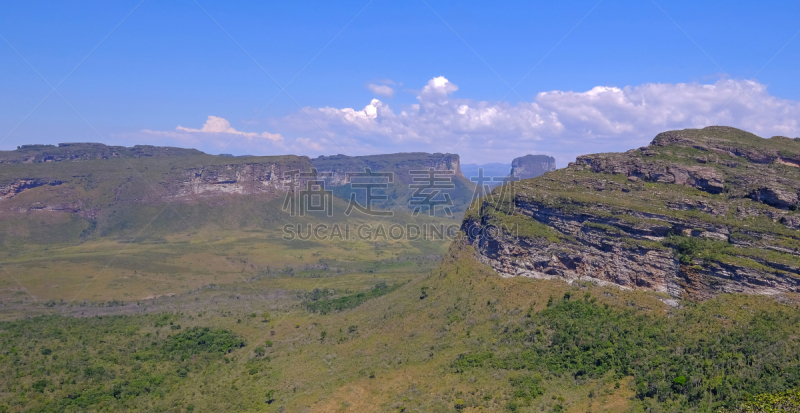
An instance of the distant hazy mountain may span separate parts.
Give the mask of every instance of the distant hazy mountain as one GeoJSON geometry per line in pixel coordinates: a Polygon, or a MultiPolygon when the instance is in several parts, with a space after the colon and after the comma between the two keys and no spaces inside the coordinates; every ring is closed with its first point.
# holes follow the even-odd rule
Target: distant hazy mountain
{"type": "Polygon", "coordinates": [[[523,179],[530,179],[541,175],[546,172],[556,170],[556,165],[554,157],[543,155],[527,155],[525,156],[516,158],[512,161],[512,165],[514,176],[523,179]]]}
{"type": "MultiPolygon", "coordinates": [[[[411,185],[422,177],[411,173],[433,169],[439,171],[452,171],[452,175],[440,174],[451,179],[454,187],[450,189],[435,190],[443,192],[433,199],[444,200],[445,193],[452,201],[451,211],[460,215],[468,206],[472,198],[474,185],[462,176],[459,155],[451,154],[414,152],[360,156],[353,157],[344,155],[321,156],[311,160],[312,165],[321,173],[331,175],[325,178],[326,184],[341,199],[348,200],[354,195],[363,206],[366,201],[366,190],[351,187],[346,174],[364,172],[367,167],[373,172],[381,173],[390,172],[395,174],[387,189],[377,189],[375,193],[389,197],[373,203],[375,207],[386,209],[407,209],[415,191],[411,185]]],[[[381,183],[386,182],[378,179],[370,182],[381,183]]],[[[356,178],[361,182],[365,182],[363,178],[356,178]]]]}

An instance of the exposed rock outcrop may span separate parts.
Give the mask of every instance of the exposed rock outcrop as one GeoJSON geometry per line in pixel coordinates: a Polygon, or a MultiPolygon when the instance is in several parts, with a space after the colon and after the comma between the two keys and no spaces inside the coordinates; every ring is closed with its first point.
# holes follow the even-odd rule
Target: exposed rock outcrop
{"type": "Polygon", "coordinates": [[[293,170],[308,172],[310,168],[307,162],[252,162],[233,164],[210,165],[187,169],[182,173],[177,189],[170,193],[174,198],[193,197],[209,197],[234,194],[244,195],[263,194],[275,195],[286,191],[288,187],[288,181],[285,174],[293,170]]]}
{"type": "Polygon", "coordinates": [[[800,158],[800,142],[785,138],[764,139],[733,128],[714,127],[698,130],[673,131],[659,134],[649,146],[619,154],[601,154],[581,156],[566,168],[534,179],[519,182],[479,200],[467,214],[463,225],[467,242],[474,246],[479,260],[490,265],[503,276],[527,276],[541,278],[581,279],[664,292],[674,297],[704,299],[723,292],[770,294],[800,291],[800,216],[797,212],[800,170],[791,164],[800,158]]]}
{"type": "Polygon", "coordinates": [[[550,171],[556,170],[555,158],[544,155],[526,155],[526,156],[515,158],[512,162],[512,166],[511,175],[521,179],[528,179],[536,177],[550,171]]]}
{"type": "Polygon", "coordinates": [[[53,186],[62,184],[63,182],[59,180],[51,179],[33,178],[35,179],[16,179],[10,182],[0,186],[0,201],[12,198],[23,192],[40,186],[49,185],[53,186]]]}
{"type": "Polygon", "coordinates": [[[455,213],[464,211],[472,200],[474,184],[462,175],[459,154],[427,153],[415,152],[362,156],[353,157],[344,155],[321,156],[311,161],[319,174],[324,177],[327,188],[334,188],[334,192],[346,201],[354,197],[363,206],[366,202],[366,190],[355,190],[349,185],[348,174],[363,173],[368,169],[373,173],[390,173],[391,177],[355,178],[359,183],[369,182],[383,184],[389,184],[387,188],[376,189],[375,193],[386,197],[371,204],[375,207],[386,209],[413,209],[417,207],[409,202],[414,196],[415,190],[412,185],[417,184],[424,185],[430,170],[439,171],[435,176],[442,179],[424,193],[435,194],[434,201],[443,201],[449,211],[455,213]]]}
{"type": "Polygon", "coordinates": [[[375,172],[390,172],[394,173],[396,181],[407,183],[412,182],[412,176],[409,172],[413,170],[426,170],[430,168],[440,171],[453,171],[454,175],[461,176],[460,159],[458,154],[426,153],[416,152],[418,153],[403,153],[360,156],[335,155],[329,156],[322,156],[312,159],[312,164],[319,172],[330,173],[330,177],[325,178],[328,185],[337,186],[346,184],[346,174],[364,172],[366,167],[375,172]]]}
{"type": "Polygon", "coordinates": [[[288,180],[284,173],[292,171],[310,172],[312,167],[309,158],[291,155],[272,157],[244,157],[236,158],[207,155],[195,150],[144,146],[130,148],[112,147],[100,144],[62,144],[58,147],[47,145],[31,145],[12,152],[5,160],[29,157],[30,162],[6,162],[0,169],[0,213],[45,212],[64,212],[90,218],[111,210],[117,205],[142,204],[154,205],[169,202],[189,203],[211,201],[218,205],[230,202],[235,195],[259,195],[262,202],[282,195],[287,189],[288,180]]]}

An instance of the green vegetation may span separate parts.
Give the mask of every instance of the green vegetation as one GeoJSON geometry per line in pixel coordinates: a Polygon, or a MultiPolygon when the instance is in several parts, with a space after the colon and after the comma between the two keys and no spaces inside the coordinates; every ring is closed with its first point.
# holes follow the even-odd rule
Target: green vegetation
{"type": "Polygon", "coordinates": [[[749,400],[732,409],[721,409],[719,413],[780,413],[784,412],[791,413],[795,413],[800,412],[800,391],[795,390],[774,394],[765,394],[756,396],[751,400],[749,400]]]}
{"type": "MultiPolygon", "coordinates": [[[[532,239],[540,239],[552,242],[558,242],[564,236],[550,227],[524,215],[514,213],[513,209],[513,205],[507,196],[503,196],[498,199],[493,199],[483,205],[482,213],[486,218],[488,224],[500,229],[512,236],[517,236],[532,239]]],[[[506,195],[511,191],[505,191],[501,195],[506,195]]]]}
{"type": "Polygon", "coordinates": [[[673,236],[665,239],[662,244],[675,248],[677,256],[680,262],[687,265],[692,265],[698,259],[708,262],[714,262],[734,264],[744,267],[753,268],[769,273],[779,271],[759,262],[768,262],[796,266],[800,266],[800,259],[794,255],[758,248],[738,247],[728,242],[699,237],[673,236]]]}
{"type": "Polygon", "coordinates": [[[212,330],[207,327],[194,327],[181,332],[174,336],[169,337],[164,346],[164,351],[170,354],[180,354],[182,359],[193,355],[206,353],[217,354],[224,354],[232,352],[234,350],[245,346],[245,342],[229,331],[221,329],[212,330]]]}
{"type": "MultiPolygon", "coordinates": [[[[159,322],[155,317],[131,317],[113,316],[85,318],[69,318],[50,316],[21,321],[0,323],[0,339],[4,345],[0,356],[0,368],[4,373],[0,406],[3,411],[54,412],[68,411],[125,410],[160,410],[164,408],[163,399],[170,399],[176,388],[191,386],[191,378],[218,371],[225,364],[222,356],[243,346],[244,342],[229,330],[195,327],[184,330],[176,335],[168,334],[174,330],[148,327],[159,322]]],[[[191,404],[180,402],[179,406],[188,409],[191,404]]]]}
{"type": "MultiPolygon", "coordinates": [[[[221,285],[168,299],[169,312],[123,316],[79,317],[47,316],[0,323],[0,367],[7,377],[0,385],[0,409],[11,411],[268,411],[336,411],[347,405],[357,411],[464,411],[523,412],[546,411],[713,411],[722,406],[733,408],[756,394],[776,393],[798,386],[798,344],[799,310],[766,297],[725,296],[700,304],[684,303],[684,309],[671,309],[652,294],[550,280],[504,279],[474,260],[471,249],[456,243],[438,268],[421,270],[405,283],[385,284],[372,280],[369,289],[341,282],[351,275],[312,279],[329,284],[315,292],[306,279],[283,275],[253,281],[258,289],[288,282],[295,289],[285,299],[276,294],[265,300],[252,292],[249,286],[221,285]],[[326,311],[309,311],[315,304],[326,311]]],[[[109,306],[75,306],[76,311],[125,312],[129,304],[109,306]]],[[[57,301],[48,311],[70,311],[70,307],[57,301]]]]}
{"type": "Polygon", "coordinates": [[[599,304],[587,293],[584,299],[570,299],[568,293],[561,301],[522,321],[506,323],[499,332],[500,345],[492,350],[461,355],[453,363],[454,370],[466,374],[474,374],[484,369],[527,372],[510,383],[516,390],[514,403],[526,405],[542,393],[538,386],[542,377],[570,377],[579,382],[611,376],[615,380],[633,376],[636,396],[649,411],[703,410],[732,405],[754,394],[773,392],[800,386],[800,361],[796,356],[800,350],[800,343],[795,334],[800,328],[800,314],[796,312],[755,312],[744,319],[722,324],[702,305],[689,307],[668,318],[652,316],[599,304]]]}
{"type": "Polygon", "coordinates": [[[308,311],[326,314],[335,311],[342,311],[357,307],[368,300],[382,296],[391,292],[400,287],[400,283],[390,286],[383,282],[374,286],[372,289],[365,291],[336,298],[327,298],[332,294],[326,289],[317,289],[307,294],[307,301],[304,303],[308,311]]]}

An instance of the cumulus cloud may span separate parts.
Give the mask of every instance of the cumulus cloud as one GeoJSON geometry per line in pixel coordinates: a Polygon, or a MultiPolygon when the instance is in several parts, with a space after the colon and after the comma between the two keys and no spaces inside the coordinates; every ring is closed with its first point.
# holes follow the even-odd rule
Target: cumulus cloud
{"type": "Polygon", "coordinates": [[[387,85],[381,85],[373,83],[367,85],[368,89],[374,94],[391,98],[394,95],[395,91],[393,88],[387,85]]]}
{"type": "Polygon", "coordinates": [[[479,101],[453,97],[460,88],[443,76],[432,78],[417,94],[418,103],[394,110],[376,98],[362,109],[344,108],[305,108],[306,114],[295,114],[272,121],[276,127],[306,136],[331,137],[349,154],[375,153],[394,151],[447,151],[461,154],[465,161],[474,162],[506,161],[528,153],[554,154],[561,165],[584,153],[625,150],[645,145],[660,131],[721,125],[738,127],[765,137],[774,135],[799,136],[800,102],[770,96],[766,86],[756,81],[723,79],[711,84],[681,83],[654,83],[622,87],[599,86],[583,92],[551,91],[539,93],[532,101],[514,104],[479,101]],[[308,122],[309,114],[315,122],[308,122]]]}
{"type": "Polygon", "coordinates": [[[194,129],[181,126],[177,126],[175,130],[193,133],[197,132],[202,133],[219,133],[243,136],[250,139],[259,137],[268,139],[275,142],[283,140],[283,137],[279,134],[274,134],[266,132],[260,133],[239,131],[230,126],[230,122],[224,118],[213,116],[208,116],[207,120],[200,129],[194,129]]]}
{"type": "Polygon", "coordinates": [[[231,147],[242,153],[265,154],[291,153],[314,156],[321,154],[344,153],[350,155],[417,151],[459,153],[467,163],[505,162],[528,153],[554,155],[561,167],[581,154],[601,152],[622,151],[648,144],[657,133],[668,130],[723,125],[738,127],[764,137],[776,135],[800,136],[800,102],[778,98],[770,94],[765,85],[755,81],[723,79],[711,84],[685,83],[650,83],[627,87],[598,86],[586,91],[549,91],[540,93],[527,103],[490,102],[456,97],[464,91],[444,76],[433,78],[415,92],[417,103],[394,107],[376,98],[361,108],[306,108],[284,117],[268,120],[271,129],[287,135],[238,131],[224,118],[209,116],[200,129],[179,126],[173,131],[143,131],[160,144],[175,144],[213,151],[225,147],[233,140],[231,147]]]}
{"type": "Polygon", "coordinates": [[[238,130],[232,127],[229,121],[224,118],[215,116],[208,116],[207,120],[199,129],[190,127],[178,126],[173,130],[152,130],[146,129],[136,133],[128,133],[115,136],[122,143],[132,142],[195,148],[210,153],[217,153],[221,152],[243,154],[268,155],[275,155],[292,153],[305,154],[312,152],[323,153],[328,141],[316,137],[308,138],[303,142],[284,138],[280,133],[262,132],[247,132],[238,130]]]}
{"type": "Polygon", "coordinates": [[[423,103],[435,100],[444,99],[450,94],[458,90],[458,86],[454,84],[444,77],[440,76],[432,79],[424,86],[417,97],[423,103]]]}

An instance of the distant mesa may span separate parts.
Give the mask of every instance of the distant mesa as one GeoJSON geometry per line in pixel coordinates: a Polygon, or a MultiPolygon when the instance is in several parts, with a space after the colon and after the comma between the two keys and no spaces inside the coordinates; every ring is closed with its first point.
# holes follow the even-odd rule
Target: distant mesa
{"type": "MultiPolygon", "coordinates": [[[[452,183],[452,188],[442,189],[438,199],[446,199],[453,219],[460,219],[472,199],[474,185],[461,175],[458,154],[402,153],[352,157],[343,155],[325,156],[311,160],[306,156],[285,155],[275,156],[256,156],[212,155],[193,149],[139,145],[131,147],[111,146],[98,143],[63,143],[58,145],[24,145],[13,151],[0,151],[0,247],[12,242],[44,243],[57,242],[79,242],[92,237],[116,236],[146,225],[141,219],[154,207],[168,203],[185,214],[193,216],[192,224],[237,228],[270,226],[290,216],[282,213],[282,201],[288,187],[287,176],[314,168],[331,175],[324,177],[326,189],[331,191],[336,203],[343,211],[351,199],[366,205],[365,190],[350,187],[347,173],[364,173],[366,168],[379,173],[392,173],[393,179],[380,191],[383,197],[370,205],[375,208],[409,211],[412,201],[426,196],[415,194],[410,185],[431,169],[452,183]]],[[[165,214],[154,226],[165,233],[186,224],[181,220],[171,219],[165,214]]]]}
{"type": "Polygon", "coordinates": [[[528,155],[516,158],[512,162],[512,168],[511,173],[516,177],[523,179],[528,179],[540,176],[547,172],[556,170],[556,163],[554,157],[545,155],[534,155],[530,154],[528,155]]]}
{"type": "Polygon", "coordinates": [[[172,147],[166,147],[147,145],[136,145],[132,147],[116,146],[110,146],[100,143],[80,142],[72,143],[59,143],[58,146],[40,144],[20,145],[13,151],[0,151],[0,164],[44,163],[55,162],[76,162],[103,159],[126,158],[151,158],[199,155],[205,155],[200,150],[172,147]]]}
{"type": "Polygon", "coordinates": [[[545,155],[527,155],[513,159],[511,164],[496,163],[482,164],[465,164],[461,166],[464,176],[474,182],[482,182],[484,186],[494,187],[507,182],[509,177],[513,176],[520,179],[528,179],[540,176],[546,172],[556,170],[555,158],[545,155]]]}
{"type": "Polygon", "coordinates": [[[413,191],[409,191],[410,185],[422,177],[411,173],[415,171],[427,171],[431,169],[438,171],[452,171],[448,173],[439,173],[440,176],[449,177],[453,185],[451,189],[443,189],[441,196],[448,196],[452,201],[451,211],[455,211],[459,215],[464,211],[471,201],[474,186],[462,173],[459,154],[411,152],[360,156],[348,156],[342,154],[318,157],[310,161],[319,173],[329,174],[325,177],[326,185],[334,190],[334,194],[344,200],[349,200],[353,196],[360,202],[366,202],[364,191],[352,189],[347,180],[348,174],[365,172],[367,168],[374,173],[393,172],[393,181],[385,191],[387,198],[383,201],[373,204],[377,207],[385,209],[409,209],[409,201],[413,191]]]}

